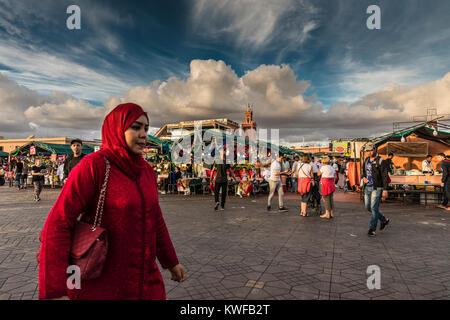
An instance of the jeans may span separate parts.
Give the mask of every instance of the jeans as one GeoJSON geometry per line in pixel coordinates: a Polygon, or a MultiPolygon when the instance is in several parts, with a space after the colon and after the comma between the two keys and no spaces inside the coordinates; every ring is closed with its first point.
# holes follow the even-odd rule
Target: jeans
{"type": "Polygon", "coordinates": [[[291,180],[292,184],[291,182],[291,192],[296,193],[298,189],[298,178],[293,178],[292,176],[291,180]]]}
{"type": "Polygon", "coordinates": [[[227,181],[223,182],[217,182],[216,180],[214,188],[214,192],[215,202],[218,203],[219,201],[219,193],[220,189],[222,189],[221,202],[221,207],[224,208],[225,204],[226,197],[228,188],[227,187],[228,183],[227,181]]]}
{"type": "Polygon", "coordinates": [[[20,178],[22,186],[26,188],[27,186],[27,180],[28,176],[27,174],[23,174],[22,172],[21,178],[20,178]]]}
{"type": "Polygon", "coordinates": [[[366,186],[365,189],[364,201],[366,210],[372,213],[370,223],[370,230],[376,230],[378,220],[385,224],[386,219],[379,211],[379,205],[381,198],[383,190],[381,188],[375,189],[371,186],[366,186]]]}
{"type": "Polygon", "coordinates": [[[16,173],[15,182],[16,180],[17,186],[19,189],[21,186],[21,179],[22,173],[16,173]]]}
{"type": "Polygon", "coordinates": [[[284,195],[282,183],[281,181],[275,181],[269,180],[270,192],[268,199],[268,206],[271,206],[271,202],[273,197],[276,190],[278,191],[279,205],[280,209],[281,208],[284,206],[283,203],[283,199],[284,195]]]}

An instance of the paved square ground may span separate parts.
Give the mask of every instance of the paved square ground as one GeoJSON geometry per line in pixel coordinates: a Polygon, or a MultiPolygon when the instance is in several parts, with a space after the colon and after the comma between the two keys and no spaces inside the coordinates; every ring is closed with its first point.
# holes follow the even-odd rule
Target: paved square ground
{"type": "MultiPolygon", "coordinates": [[[[181,284],[172,282],[167,271],[162,271],[165,280],[168,299],[393,299],[450,299],[450,237],[449,232],[450,212],[439,209],[415,205],[381,204],[381,211],[392,220],[392,224],[374,238],[368,238],[367,233],[370,216],[364,211],[358,195],[338,193],[336,197],[335,219],[329,221],[313,216],[304,218],[299,215],[299,197],[289,193],[285,204],[289,209],[288,213],[266,212],[266,195],[243,199],[233,196],[228,199],[225,211],[214,212],[212,196],[160,195],[161,207],[180,261],[186,268],[188,279],[181,284]],[[381,271],[381,290],[371,290],[367,288],[367,268],[371,265],[378,265],[381,271]]],[[[34,257],[38,246],[37,236],[51,207],[59,193],[59,189],[43,189],[42,202],[34,203],[31,189],[20,191],[4,186],[0,188],[0,299],[38,299],[37,280],[38,267],[34,257]]],[[[277,207],[277,196],[274,196],[272,207],[277,207]]]]}

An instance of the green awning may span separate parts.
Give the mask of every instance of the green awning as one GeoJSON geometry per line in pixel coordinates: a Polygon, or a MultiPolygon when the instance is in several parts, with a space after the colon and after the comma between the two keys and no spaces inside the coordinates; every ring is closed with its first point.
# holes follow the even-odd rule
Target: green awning
{"type": "Polygon", "coordinates": [[[8,157],[9,155],[10,154],[2,151],[0,151],[0,157],[8,157]]]}
{"type": "MultiPolygon", "coordinates": [[[[69,144],[55,144],[38,142],[34,142],[34,145],[46,150],[52,153],[60,155],[68,155],[73,154],[73,150],[72,152],[71,147],[69,144]]],[[[87,154],[93,153],[94,151],[94,146],[90,145],[84,145],[83,144],[82,153],[87,154]]]]}
{"type": "Polygon", "coordinates": [[[430,128],[425,125],[422,125],[399,131],[379,137],[372,140],[377,148],[379,146],[391,139],[400,140],[402,136],[406,138],[408,136],[413,133],[415,133],[419,136],[425,139],[441,142],[445,143],[450,144],[450,132],[443,131],[441,130],[437,130],[437,135],[434,135],[434,129],[430,128]]]}
{"type": "MultiPolygon", "coordinates": [[[[37,142],[33,141],[16,149],[11,152],[11,155],[15,156],[19,153],[23,153],[24,151],[28,151],[31,145],[33,145],[50,153],[60,155],[69,155],[73,153],[69,144],[57,144],[37,142]]],[[[94,152],[94,145],[83,145],[82,153],[89,154],[94,152]]]]}
{"type": "Polygon", "coordinates": [[[170,149],[172,147],[173,143],[172,141],[165,141],[158,138],[154,136],[150,135],[148,135],[148,141],[159,146],[165,146],[170,149]]]}
{"type": "MultiPolygon", "coordinates": [[[[243,137],[233,136],[225,133],[214,131],[210,129],[203,129],[202,132],[203,133],[208,130],[210,131],[213,136],[221,136],[230,139],[234,139],[234,141],[241,143],[245,145],[247,143],[254,146],[257,146],[257,143],[253,141],[246,141],[243,137]]],[[[279,152],[282,154],[295,155],[297,154],[302,156],[303,152],[295,151],[291,149],[280,146],[278,146],[279,152]]],[[[267,142],[267,145],[270,150],[272,146],[271,142],[267,142]]],[[[187,136],[183,136],[185,137],[181,137],[178,141],[179,142],[184,138],[187,136]]],[[[190,133],[189,136],[194,136],[194,133],[190,133]]],[[[172,144],[171,147],[173,146],[172,144]]]]}

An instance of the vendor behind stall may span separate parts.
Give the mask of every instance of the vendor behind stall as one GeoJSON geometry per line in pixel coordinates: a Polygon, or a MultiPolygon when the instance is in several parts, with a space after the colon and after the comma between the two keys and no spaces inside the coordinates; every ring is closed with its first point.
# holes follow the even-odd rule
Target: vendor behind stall
{"type": "Polygon", "coordinates": [[[432,155],[427,155],[425,160],[422,163],[422,171],[424,174],[429,173],[429,174],[433,174],[434,170],[433,165],[431,161],[432,161],[432,155]]]}

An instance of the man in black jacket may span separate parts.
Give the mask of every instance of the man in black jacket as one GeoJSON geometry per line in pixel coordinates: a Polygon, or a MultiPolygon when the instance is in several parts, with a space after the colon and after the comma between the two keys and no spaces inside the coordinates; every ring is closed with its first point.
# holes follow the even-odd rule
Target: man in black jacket
{"type": "Polygon", "coordinates": [[[448,202],[450,198],[450,159],[447,158],[445,154],[441,153],[438,156],[438,158],[441,162],[442,173],[441,186],[444,190],[443,203],[437,207],[443,208],[445,210],[450,211],[450,207],[448,204],[448,202]]]}
{"type": "Polygon", "coordinates": [[[391,221],[379,212],[379,204],[382,196],[383,199],[387,198],[388,178],[389,166],[389,162],[384,160],[378,156],[376,148],[372,146],[371,148],[372,154],[364,161],[362,175],[365,187],[365,197],[364,195],[365,206],[368,211],[372,213],[368,235],[371,236],[376,236],[376,229],[378,220],[380,220],[380,230],[383,230],[389,223],[391,221]]]}
{"type": "Polygon", "coordinates": [[[85,155],[82,152],[82,148],[83,142],[79,139],[75,139],[71,141],[71,148],[73,152],[73,155],[69,155],[66,159],[64,163],[64,182],[66,181],[70,172],[81,160],[85,155]]]}

